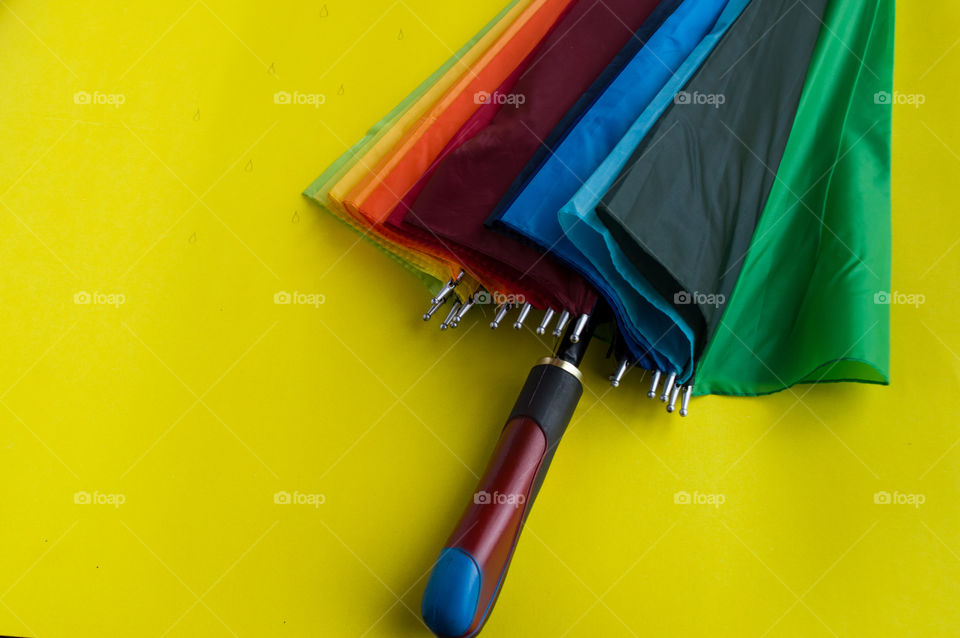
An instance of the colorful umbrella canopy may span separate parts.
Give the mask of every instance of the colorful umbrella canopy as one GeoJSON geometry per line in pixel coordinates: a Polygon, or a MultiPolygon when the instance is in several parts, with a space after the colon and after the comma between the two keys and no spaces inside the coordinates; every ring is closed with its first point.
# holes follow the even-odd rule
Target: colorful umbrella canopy
{"type": "MultiPolygon", "coordinates": [[[[790,225],[781,221],[765,223],[770,229],[762,227],[756,231],[757,250],[740,250],[741,259],[730,258],[733,262],[730,273],[724,274],[724,284],[731,293],[722,314],[717,308],[702,304],[671,303],[670,292],[680,293],[686,290],[670,279],[672,272],[669,268],[651,269],[642,260],[647,258],[643,249],[631,244],[635,252],[627,253],[620,244],[627,236],[610,211],[601,205],[600,209],[618,236],[614,236],[598,219],[589,206],[599,204],[597,195],[613,183],[611,176],[618,168],[626,165],[626,155],[630,152],[645,163],[630,167],[608,195],[608,202],[616,202],[629,178],[642,166],[657,164],[657,170],[665,171],[670,162],[663,160],[655,162],[642,154],[657,146],[657,132],[669,128],[666,118],[658,119],[666,109],[672,117],[683,104],[668,105],[666,99],[680,86],[690,85],[682,95],[701,96],[721,95],[705,93],[689,78],[711,75],[700,65],[708,58],[713,68],[718,65],[719,56],[709,56],[713,49],[744,9],[748,0],[687,0],[678,7],[676,2],[661,2],[614,59],[545,137],[530,161],[518,171],[506,196],[502,200],[490,220],[522,235],[587,276],[590,283],[602,292],[616,313],[619,326],[633,357],[643,363],[677,371],[681,379],[690,374],[690,356],[682,366],[684,347],[697,328],[699,348],[710,347],[699,368],[700,393],[714,391],[738,394],[750,394],[771,391],[807,378],[826,362],[841,359],[849,363],[844,366],[834,366],[828,371],[818,370],[827,379],[858,379],[881,382],[886,379],[886,358],[882,347],[870,346],[871,342],[885,343],[887,324],[879,320],[876,339],[861,339],[865,352],[878,354],[857,356],[857,348],[850,357],[832,347],[816,361],[797,364],[808,373],[778,374],[774,376],[790,381],[770,383],[771,372],[764,374],[759,368],[787,369],[800,351],[791,353],[773,327],[782,321],[763,322],[764,330],[740,330],[734,333],[732,327],[748,317],[760,317],[744,301],[762,298],[754,294],[742,293],[733,298],[733,285],[760,290],[760,285],[748,276],[738,277],[740,261],[748,273],[763,272],[766,267],[753,266],[756,255],[773,255],[777,252],[759,243],[761,239],[786,245],[777,230],[790,225]],[[550,212],[574,184],[585,178],[582,186],[570,200],[560,207],[555,224],[550,212]],[[730,356],[741,340],[740,359],[753,360],[754,374],[737,374],[746,367],[730,356]],[[650,64],[642,79],[637,75],[643,57],[657,59],[662,70],[658,75],[650,64]],[[765,347],[768,352],[782,352],[783,365],[770,366],[768,362],[773,356],[756,357],[765,347]],[[657,78],[672,70],[673,74],[653,100],[644,101],[662,82],[657,78]],[[621,137],[617,138],[625,122],[646,103],[646,107],[621,137]],[[725,316],[723,335],[713,339],[721,315],[725,316]],[[722,10],[705,37],[699,37],[722,5],[722,10]],[[632,91],[616,92],[627,85],[628,78],[633,78],[632,91]],[[701,311],[700,316],[691,312],[694,306],[701,311]],[[605,157],[591,173],[600,156],[605,157]],[[614,116],[620,116],[620,120],[611,124],[614,116]]],[[[307,192],[340,218],[350,223],[404,264],[421,275],[431,292],[437,293],[443,278],[462,276],[460,266],[476,262],[482,266],[475,269],[483,273],[483,283],[496,290],[517,291],[519,286],[511,287],[511,281],[524,277],[523,272],[468,246],[455,246],[432,234],[430,229],[414,230],[414,225],[405,223],[410,203],[417,201],[431,181],[437,167],[442,167],[453,154],[504,118],[502,106],[492,101],[477,106],[461,128],[455,132],[407,192],[400,204],[391,210],[392,221],[388,225],[364,224],[363,220],[370,220],[358,209],[352,217],[337,196],[344,192],[354,192],[363,185],[382,184],[370,166],[387,166],[398,153],[397,147],[404,142],[417,143],[410,133],[431,118],[426,113],[443,116],[447,111],[438,111],[438,101],[462,98],[464,92],[453,90],[484,60],[497,67],[501,75],[510,65],[496,54],[506,50],[511,39],[529,36],[534,22],[542,35],[552,35],[576,7],[552,5],[555,22],[537,21],[547,9],[547,3],[521,2],[509,5],[464,47],[417,89],[311,185],[307,192]],[[468,72],[457,72],[457,67],[473,64],[468,72]],[[419,241],[411,239],[417,232],[422,233],[419,241]]],[[[768,186],[774,190],[771,205],[780,202],[781,209],[790,208],[776,217],[772,212],[767,218],[781,220],[788,212],[792,219],[800,211],[826,207],[821,201],[789,207],[784,202],[782,182],[802,184],[801,171],[785,163],[783,176],[761,175],[757,180],[760,185],[754,189],[762,201],[768,186]]],[[[796,114],[796,123],[791,134],[791,147],[801,148],[801,136],[804,125],[809,132],[804,153],[794,166],[813,166],[815,162],[808,157],[827,144],[817,142],[813,126],[802,122],[821,120],[827,115],[812,112],[811,104],[819,104],[821,112],[834,107],[821,98],[815,101],[803,100],[807,106],[796,114]]],[[[889,271],[889,259],[883,260],[884,251],[867,252],[868,257],[880,256],[874,263],[851,249],[847,252],[858,256],[856,264],[873,279],[867,290],[888,288],[881,274],[889,271]]],[[[842,167],[826,164],[827,154],[816,158],[825,169],[817,176],[824,176],[821,182],[805,188],[800,186],[788,189],[792,195],[802,191],[804,200],[814,196],[827,197],[813,186],[833,183],[842,167]]],[[[834,34],[833,38],[820,38],[816,58],[823,68],[837,67],[835,50],[818,52],[830,42],[837,48],[841,39],[834,34]]],[[[513,87],[531,63],[529,57],[525,63],[517,64],[494,91],[502,95],[513,87]]],[[[857,104],[851,104],[849,115],[858,115],[857,106],[864,112],[860,119],[848,116],[836,134],[842,136],[860,120],[876,123],[878,119],[857,104]]],[[[819,89],[836,102],[842,94],[835,88],[814,86],[814,79],[827,74],[822,72],[807,79],[804,95],[819,89]]],[[[858,140],[876,137],[879,143],[889,139],[888,127],[876,125],[874,129],[859,132],[858,140]]],[[[862,334],[862,324],[875,315],[885,316],[883,309],[867,308],[859,322],[853,321],[849,333],[862,334]]],[[[856,78],[863,84],[862,76],[883,77],[874,72],[864,73],[862,69],[851,68],[847,58],[843,77],[856,78]]],[[[628,208],[628,214],[644,219],[655,214],[663,215],[662,208],[638,206],[638,213],[628,208]]],[[[670,247],[678,254],[695,242],[691,233],[685,233],[670,247]]],[[[468,275],[458,293],[461,300],[466,300],[478,285],[468,275]]],[[[843,41],[845,51],[858,51],[867,46],[852,33],[849,42],[843,41]]],[[[666,233],[655,224],[644,224],[641,230],[659,238],[662,245],[666,233]]],[[[760,9],[751,9],[724,44],[728,49],[735,33],[745,32],[748,17],[760,9]]],[[[877,199],[876,209],[884,210],[885,190],[877,189],[871,192],[877,199]]],[[[737,238],[737,243],[744,244],[744,237],[754,237],[747,220],[737,238]]],[[[842,10],[853,11],[839,0],[835,0],[831,5],[831,16],[842,10]]],[[[534,289],[530,296],[541,305],[553,300],[534,289]]],[[[765,37],[752,49],[763,50],[764,40],[785,46],[780,38],[765,37]]],[[[785,128],[778,128],[780,139],[773,147],[772,158],[777,159],[776,149],[782,146],[785,128]]],[[[765,284],[766,309],[780,306],[771,305],[772,290],[765,284]]],[[[739,114],[740,122],[754,121],[747,110],[739,114]]],[[[865,147],[876,149],[877,143],[848,151],[852,158],[865,147]]],[[[710,127],[687,124],[693,131],[711,131],[710,127]]],[[[687,111],[706,113],[706,121],[710,119],[710,109],[698,108],[687,111]]],[[[876,170],[881,177],[890,170],[881,163],[876,170]]],[[[550,46],[551,39],[537,45],[535,38],[527,46],[550,46]]],[[[871,224],[870,229],[877,229],[882,238],[883,225],[871,224]]],[[[758,33],[761,22],[753,20],[753,31],[758,33]]],[[[769,3],[765,8],[768,16],[775,15],[769,3]]],[[[845,343],[851,349],[850,339],[838,339],[837,343],[845,343]]],[[[701,168],[705,174],[715,175],[704,167],[710,164],[704,163],[701,168]]],[[[854,59],[862,65],[867,53],[854,59]]],[[[550,263],[541,255],[537,254],[536,261],[550,263]]],[[[861,17],[858,26],[863,30],[866,18],[861,17]]],[[[878,23],[870,22],[870,29],[879,30],[878,23]]],[[[698,292],[691,300],[696,301],[705,296],[698,292]]],[[[806,31],[818,30],[814,21],[806,31]]],[[[837,20],[849,28],[852,21],[837,20]]],[[[657,181],[646,175],[647,185],[657,181]]],[[[751,59],[762,57],[751,51],[751,59]]],[[[852,87],[852,79],[841,80],[852,87]]],[[[858,166],[868,166],[870,162],[858,162],[858,166]]],[[[740,65],[744,58],[740,57],[734,66],[740,65]]],[[[670,152],[658,151],[666,158],[670,152]]],[[[688,163],[688,175],[694,171],[688,163]]],[[[796,153],[785,153],[788,159],[796,153]]],[[[745,146],[741,152],[751,153],[745,146]]],[[[733,70],[725,75],[736,76],[733,70]]],[[[849,246],[856,242],[842,241],[849,246]]],[[[729,215],[731,206],[724,208],[729,215]]],[[[720,179],[712,187],[716,189],[720,179]]]]}

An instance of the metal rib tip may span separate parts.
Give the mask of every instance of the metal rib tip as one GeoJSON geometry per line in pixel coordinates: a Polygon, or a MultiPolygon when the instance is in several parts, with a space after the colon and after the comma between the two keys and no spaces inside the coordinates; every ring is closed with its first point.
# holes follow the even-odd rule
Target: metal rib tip
{"type": "Polygon", "coordinates": [[[443,304],[445,301],[445,299],[438,300],[440,301],[433,300],[431,306],[428,310],[423,316],[423,321],[429,321],[432,317],[443,304]]]}
{"type": "Polygon", "coordinates": [[[570,312],[566,310],[563,310],[560,315],[554,330],[552,334],[557,337],[561,336],[571,316],[570,312]]]}
{"type": "Polygon", "coordinates": [[[670,394],[669,402],[666,408],[668,413],[672,413],[676,408],[676,403],[680,393],[682,386],[678,384],[675,384],[670,394]]]}
{"type": "Polygon", "coordinates": [[[460,322],[464,317],[469,310],[475,305],[476,301],[474,295],[471,295],[461,307],[459,311],[454,319],[454,327],[458,326],[460,322]]]}
{"type": "Polygon", "coordinates": [[[451,307],[449,312],[445,319],[440,325],[440,330],[445,330],[449,327],[456,316],[461,306],[461,301],[456,301],[451,307]]]}
{"type": "Polygon", "coordinates": [[[570,336],[570,342],[574,344],[578,343],[585,328],[590,318],[590,314],[583,314],[578,319],[570,336]]]}
{"type": "Polygon", "coordinates": [[[524,304],[521,308],[520,313],[518,317],[513,326],[515,330],[520,330],[523,326],[523,324],[527,317],[530,313],[532,309],[532,306],[529,302],[524,304]]]}
{"type": "Polygon", "coordinates": [[[491,329],[497,329],[509,311],[512,305],[510,302],[506,302],[498,307],[493,320],[490,324],[491,329]]]}
{"type": "Polygon", "coordinates": [[[541,322],[536,329],[536,332],[539,336],[545,334],[550,322],[554,316],[555,312],[552,308],[548,308],[545,313],[543,318],[541,322]]]}
{"type": "Polygon", "coordinates": [[[660,397],[660,401],[666,403],[669,399],[669,394],[675,383],[677,375],[676,373],[670,373],[665,382],[660,397]]]}
{"type": "Polygon", "coordinates": [[[617,388],[620,384],[629,367],[629,363],[627,359],[620,360],[620,362],[614,374],[609,377],[610,382],[612,387],[617,388]]]}
{"type": "Polygon", "coordinates": [[[650,389],[647,395],[650,399],[656,398],[657,394],[657,390],[660,380],[662,376],[662,371],[658,370],[654,370],[650,389]]]}
{"type": "Polygon", "coordinates": [[[692,395],[693,388],[692,384],[684,386],[683,390],[683,394],[681,403],[681,407],[679,413],[681,417],[687,416],[689,412],[689,405],[692,395]]]}
{"type": "Polygon", "coordinates": [[[465,275],[465,271],[461,270],[456,278],[452,278],[448,280],[437,294],[431,301],[434,304],[440,303],[445,300],[450,293],[458,285],[465,275]]]}
{"type": "Polygon", "coordinates": [[[447,297],[451,291],[455,288],[456,284],[452,278],[446,282],[437,294],[431,301],[434,304],[442,303],[447,297]]]}

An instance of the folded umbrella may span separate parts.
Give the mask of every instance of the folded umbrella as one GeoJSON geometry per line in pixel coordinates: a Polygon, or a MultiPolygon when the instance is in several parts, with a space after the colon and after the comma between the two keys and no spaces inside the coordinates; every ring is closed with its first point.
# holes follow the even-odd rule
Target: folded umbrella
{"type": "MultiPolygon", "coordinates": [[[[755,278],[756,285],[769,284],[792,254],[790,244],[772,242],[762,251],[761,231],[773,236],[776,223],[788,224],[798,235],[782,234],[804,245],[798,256],[804,258],[791,282],[812,283],[823,276],[836,284],[812,293],[801,285],[792,290],[798,310],[809,304],[830,304],[834,311],[860,313],[872,285],[889,282],[883,276],[869,278],[870,261],[886,274],[889,267],[889,101],[881,99],[892,78],[893,0],[882,0],[873,6],[865,0],[831,0],[803,83],[802,98],[790,128],[789,143],[783,153],[782,178],[800,177],[796,182],[821,193],[802,204],[822,203],[821,216],[792,214],[800,198],[781,181],[764,206],[761,226],[747,256],[753,267],[769,266],[762,277],[745,269],[740,279],[755,278]],[[840,235],[823,246],[823,236],[830,220],[843,223],[840,235]],[[818,140],[810,125],[829,121],[831,130],[818,140]],[[866,142],[858,157],[846,163],[842,155],[852,154],[861,140],[866,142]],[[826,299],[835,292],[854,292],[840,301],[826,299]],[[863,230],[875,220],[879,232],[863,230]],[[870,100],[880,109],[870,113],[870,100]],[[848,208],[858,209],[853,215],[843,212],[848,208]],[[803,165],[810,158],[820,165],[803,165]],[[791,200],[776,204],[777,197],[791,200]],[[829,254],[820,257],[821,247],[829,254]]],[[[581,392],[578,365],[586,345],[573,346],[567,338],[553,357],[541,360],[528,377],[473,499],[435,564],[423,598],[423,619],[440,636],[473,636],[481,629],[502,586],[504,574],[525,520],[581,392]]],[[[851,321],[841,318],[843,337],[828,341],[824,353],[857,336],[852,326],[867,327],[850,348],[854,348],[872,329],[861,315],[851,321]]],[[[756,289],[757,298],[742,304],[745,312],[766,302],[763,289],[756,289]]],[[[790,323],[792,318],[776,311],[767,317],[782,326],[790,323]]],[[[802,322],[822,320],[816,307],[802,322]]],[[[883,322],[886,308],[874,312],[876,324],[883,322]]],[[[774,99],[771,109],[782,105],[774,99]]],[[[739,282],[735,294],[741,296],[739,282]]]]}
{"type": "MultiPolygon", "coordinates": [[[[678,360],[685,351],[668,349],[655,321],[693,341],[698,390],[742,394],[772,391],[795,382],[854,379],[887,382],[889,317],[882,297],[889,284],[889,100],[880,99],[891,89],[893,0],[820,0],[798,15],[787,2],[736,0],[664,0],[592,82],[584,80],[549,127],[510,105],[481,100],[474,107],[450,135],[423,125],[426,115],[447,116],[438,106],[463,87],[457,74],[442,92],[434,89],[448,76],[438,71],[311,187],[318,199],[393,250],[442,263],[452,279],[438,293],[453,291],[455,281],[498,287],[529,276],[472,245],[455,244],[413,224],[419,202],[449,166],[498,127],[522,120],[537,132],[542,144],[513,166],[512,179],[494,184],[500,192],[470,226],[483,229],[483,220],[524,236],[515,246],[553,249],[612,300],[622,334],[610,347],[617,355],[667,367],[665,353],[678,360]],[[670,267],[658,261],[665,241],[667,253],[691,254],[691,244],[705,247],[698,263],[719,262],[729,269],[713,277],[732,288],[729,297],[708,315],[700,291],[684,298],[670,267]],[[374,191],[400,166],[420,167],[407,188],[365,209],[342,192],[374,191]],[[636,242],[627,223],[639,214],[684,225],[655,245],[636,242]],[[677,127],[684,127],[684,153],[663,152],[659,147],[677,127]],[[643,74],[630,64],[655,54],[664,69],[643,74]],[[763,93],[766,99],[748,105],[733,89],[763,93]],[[722,112],[681,118],[675,111],[710,107],[722,112]],[[489,279],[472,282],[457,269],[463,265],[489,279]],[[727,142],[723,130],[735,135],[749,153],[727,142]],[[670,206],[683,201],[674,218],[655,208],[670,206]],[[420,143],[430,157],[406,155],[420,143]],[[707,93],[714,82],[726,92],[707,93]],[[717,243],[728,252],[717,259],[717,243]],[[656,166],[643,164],[656,153],[656,166]],[[628,306],[640,317],[634,324],[628,306]]],[[[435,564],[423,598],[423,619],[440,636],[473,636],[482,628],[498,596],[520,532],[582,390],[579,364],[593,334],[608,320],[604,303],[567,332],[554,354],[533,367],[471,503],[435,564]]],[[[557,30],[575,19],[577,7],[562,10],[529,56],[485,77],[499,94],[555,96],[530,80],[551,49],[563,47],[557,30]]],[[[482,154],[475,183],[463,179],[464,189],[487,189],[482,154]]],[[[478,147],[505,152],[514,138],[504,135],[505,143],[478,147]]],[[[573,47],[593,55],[589,39],[577,39],[573,47]]],[[[675,402],[679,384],[664,384],[675,402]]],[[[529,288],[549,300],[554,291],[529,288]]],[[[623,360],[615,384],[628,364],[623,360]]]]}

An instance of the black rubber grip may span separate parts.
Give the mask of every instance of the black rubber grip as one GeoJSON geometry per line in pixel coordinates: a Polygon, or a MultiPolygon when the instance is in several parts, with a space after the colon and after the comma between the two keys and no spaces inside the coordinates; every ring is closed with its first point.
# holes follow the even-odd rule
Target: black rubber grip
{"type": "Polygon", "coordinates": [[[542,364],[532,368],[508,419],[508,423],[518,417],[527,417],[535,421],[544,433],[548,447],[547,452],[536,480],[532,494],[535,499],[557,447],[575,411],[583,390],[581,381],[572,373],[556,365],[542,364]]]}

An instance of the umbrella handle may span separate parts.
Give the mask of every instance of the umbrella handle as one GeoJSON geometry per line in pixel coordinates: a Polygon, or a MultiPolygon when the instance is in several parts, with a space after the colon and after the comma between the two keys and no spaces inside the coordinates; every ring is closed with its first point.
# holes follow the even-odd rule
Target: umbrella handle
{"type": "Polygon", "coordinates": [[[476,635],[486,621],[499,593],[522,528],[544,478],[556,448],[568,424],[582,392],[579,369],[561,359],[545,359],[532,369],[472,499],[434,565],[423,596],[421,610],[426,625],[438,636],[461,638],[476,635]]]}

